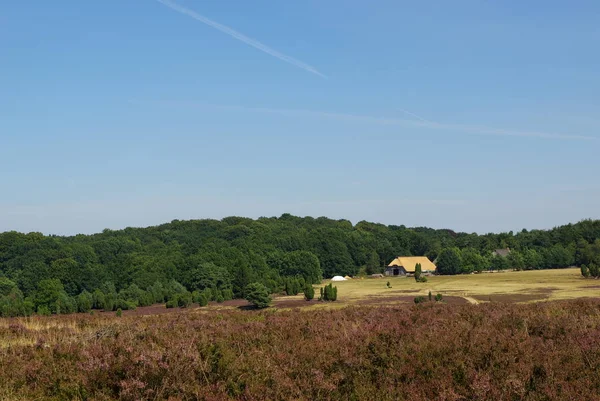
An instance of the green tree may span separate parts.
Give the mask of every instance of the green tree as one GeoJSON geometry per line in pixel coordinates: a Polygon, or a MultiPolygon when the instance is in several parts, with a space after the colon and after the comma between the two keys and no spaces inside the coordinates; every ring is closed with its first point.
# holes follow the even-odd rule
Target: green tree
{"type": "Polygon", "coordinates": [[[588,278],[590,276],[590,272],[589,268],[585,265],[582,265],[580,269],[583,277],[588,278]]]}
{"type": "Polygon", "coordinates": [[[370,254],[369,258],[366,265],[366,274],[369,275],[380,273],[380,259],[378,254],[374,251],[373,250],[370,254]]]}
{"type": "Polygon", "coordinates": [[[60,280],[58,279],[47,279],[39,282],[37,286],[37,290],[35,294],[34,301],[36,308],[45,307],[53,314],[61,313],[60,306],[62,305],[66,305],[65,299],[68,297],[60,280]]]}
{"type": "Polygon", "coordinates": [[[534,249],[526,249],[523,254],[523,263],[526,270],[532,270],[541,268],[543,263],[543,259],[541,255],[534,249]]]}
{"type": "Polygon", "coordinates": [[[422,271],[422,267],[420,263],[418,263],[415,265],[415,269],[414,278],[418,283],[421,277],[422,271]]]}
{"type": "Polygon", "coordinates": [[[461,264],[460,251],[456,248],[447,248],[442,250],[437,260],[437,273],[444,275],[453,275],[461,273],[461,264]]]}
{"type": "Polygon", "coordinates": [[[267,288],[261,283],[256,282],[248,285],[246,289],[246,300],[247,300],[256,307],[260,309],[265,308],[269,306],[271,302],[271,297],[267,288]]]}
{"type": "Polygon", "coordinates": [[[308,284],[307,283],[304,289],[304,296],[307,301],[314,299],[315,291],[312,285],[308,284]]]}
{"type": "Polygon", "coordinates": [[[92,294],[85,290],[83,292],[78,295],[76,299],[77,307],[77,311],[80,312],[85,313],[89,312],[92,308],[94,304],[94,300],[92,294]]]}
{"type": "Polygon", "coordinates": [[[524,269],[525,268],[525,264],[523,255],[519,252],[515,251],[512,251],[507,257],[507,261],[509,265],[509,267],[515,270],[520,271],[524,269]]]}

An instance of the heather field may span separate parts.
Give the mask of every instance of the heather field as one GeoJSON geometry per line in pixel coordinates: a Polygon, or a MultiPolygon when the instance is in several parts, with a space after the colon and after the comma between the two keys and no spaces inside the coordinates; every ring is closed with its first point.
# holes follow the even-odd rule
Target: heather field
{"type": "Polygon", "coordinates": [[[0,400],[372,400],[598,400],[600,392],[600,301],[592,299],[530,303],[447,304],[438,302],[384,306],[351,306],[339,309],[271,309],[254,311],[226,308],[190,309],[159,315],[117,317],[113,314],[77,315],[5,319],[0,322],[0,400]]]}

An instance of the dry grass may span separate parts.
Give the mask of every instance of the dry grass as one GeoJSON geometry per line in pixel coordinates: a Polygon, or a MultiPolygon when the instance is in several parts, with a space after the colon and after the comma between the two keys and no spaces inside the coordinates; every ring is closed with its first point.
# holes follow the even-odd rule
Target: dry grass
{"type": "MultiPolygon", "coordinates": [[[[411,277],[388,277],[377,279],[357,279],[334,283],[338,288],[338,300],[337,307],[345,305],[358,303],[367,299],[371,300],[378,297],[427,295],[430,290],[434,295],[438,293],[469,298],[476,298],[480,300],[524,302],[540,300],[551,300],[570,299],[600,296],[600,283],[594,280],[584,279],[581,275],[579,269],[550,270],[492,273],[452,276],[428,276],[428,283],[418,283],[411,277]],[[386,284],[388,280],[393,288],[387,288],[386,284]]],[[[328,284],[329,280],[323,283],[328,284]]]]}

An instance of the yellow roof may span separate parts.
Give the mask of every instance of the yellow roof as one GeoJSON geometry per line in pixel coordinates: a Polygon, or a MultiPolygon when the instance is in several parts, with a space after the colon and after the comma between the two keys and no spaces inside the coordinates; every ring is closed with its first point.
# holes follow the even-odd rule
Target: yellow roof
{"type": "Polygon", "coordinates": [[[406,271],[411,273],[415,271],[415,267],[417,263],[421,264],[422,271],[436,271],[436,266],[426,257],[398,257],[392,261],[388,266],[399,266],[403,267],[406,271]]]}

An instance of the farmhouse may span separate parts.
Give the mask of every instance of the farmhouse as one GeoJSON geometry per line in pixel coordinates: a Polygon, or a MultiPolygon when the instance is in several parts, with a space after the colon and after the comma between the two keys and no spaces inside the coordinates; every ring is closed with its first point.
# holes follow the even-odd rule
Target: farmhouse
{"type": "Polygon", "coordinates": [[[410,274],[414,274],[416,264],[421,263],[421,268],[423,273],[430,272],[432,273],[436,271],[436,267],[427,257],[421,256],[423,257],[398,257],[391,262],[388,266],[385,271],[385,276],[394,276],[410,274]]]}
{"type": "Polygon", "coordinates": [[[507,257],[510,253],[511,252],[510,248],[506,248],[502,249],[496,249],[496,250],[492,252],[493,256],[496,256],[507,257]]]}

